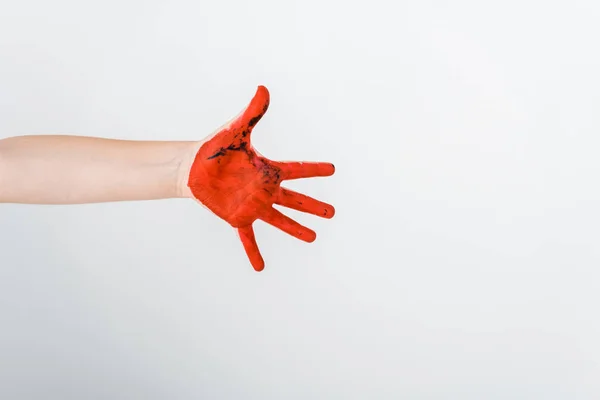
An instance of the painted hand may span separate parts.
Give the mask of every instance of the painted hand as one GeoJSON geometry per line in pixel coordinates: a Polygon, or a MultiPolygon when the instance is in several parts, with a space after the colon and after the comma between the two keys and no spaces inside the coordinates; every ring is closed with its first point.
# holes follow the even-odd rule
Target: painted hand
{"type": "Polygon", "coordinates": [[[326,218],[332,218],[335,212],[333,206],[280,186],[282,180],[288,180],[332,175],[334,171],[334,164],[317,162],[278,162],[269,160],[258,153],[252,146],[250,141],[252,130],[268,109],[269,103],[269,91],[263,86],[259,86],[257,92],[247,108],[200,147],[191,168],[188,184],[194,197],[218,216],[237,229],[244,248],[254,269],[260,272],[264,267],[264,262],[257,245],[252,225],[255,220],[260,219],[303,241],[312,242],[316,237],[315,232],[301,225],[274,208],[273,203],[326,218]]]}

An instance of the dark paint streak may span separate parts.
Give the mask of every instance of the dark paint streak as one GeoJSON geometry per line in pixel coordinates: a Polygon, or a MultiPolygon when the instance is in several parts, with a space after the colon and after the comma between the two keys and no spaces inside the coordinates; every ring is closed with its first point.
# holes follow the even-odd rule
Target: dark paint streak
{"type": "Polygon", "coordinates": [[[206,159],[212,159],[225,155],[225,150],[222,146],[219,151],[216,152],[216,153],[206,159]]]}
{"type": "Polygon", "coordinates": [[[248,126],[251,128],[253,128],[264,115],[266,112],[268,108],[269,104],[268,103],[264,105],[262,112],[258,115],[249,120],[248,126]]]}
{"type": "MultiPolygon", "coordinates": [[[[243,152],[248,156],[249,160],[263,175],[264,179],[263,183],[268,184],[273,184],[278,185],[281,181],[281,170],[277,167],[271,166],[264,160],[256,155],[249,143],[243,140],[235,140],[235,143],[231,143],[227,148],[222,147],[214,154],[206,159],[213,159],[225,156],[227,151],[238,151],[243,152]]],[[[244,130],[241,135],[247,135],[250,131],[244,130]]],[[[220,164],[220,158],[216,161],[220,164]]],[[[269,192],[270,196],[274,194],[269,192]]]]}
{"type": "Polygon", "coordinates": [[[216,153],[212,155],[207,158],[208,160],[217,158],[225,155],[227,150],[234,151],[243,151],[247,153],[250,157],[251,153],[247,150],[247,143],[243,141],[240,141],[238,145],[233,144],[233,143],[228,146],[227,148],[221,147],[216,153]]]}
{"type": "Polygon", "coordinates": [[[264,178],[264,183],[268,183],[273,182],[271,183],[277,184],[281,181],[280,176],[280,172],[279,168],[274,167],[268,164],[264,164],[260,167],[260,171],[262,172],[264,178]]]}
{"type": "Polygon", "coordinates": [[[254,127],[256,125],[263,115],[264,114],[261,114],[257,116],[252,118],[248,123],[249,127],[254,127]]]}
{"type": "Polygon", "coordinates": [[[246,143],[244,142],[240,142],[238,146],[232,143],[227,148],[227,150],[238,151],[242,151],[246,149],[246,143]]]}

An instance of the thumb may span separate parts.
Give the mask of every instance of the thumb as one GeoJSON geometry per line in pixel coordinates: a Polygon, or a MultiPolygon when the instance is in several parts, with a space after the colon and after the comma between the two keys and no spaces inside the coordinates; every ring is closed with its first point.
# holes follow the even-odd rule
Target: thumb
{"type": "Polygon", "coordinates": [[[253,98],[247,107],[244,111],[239,121],[240,125],[248,127],[250,131],[260,120],[266,112],[269,106],[270,102],[270,95],[268,89],[264,86],[260,85],[262,86],[258,86],[257,90],[253,98]]]}

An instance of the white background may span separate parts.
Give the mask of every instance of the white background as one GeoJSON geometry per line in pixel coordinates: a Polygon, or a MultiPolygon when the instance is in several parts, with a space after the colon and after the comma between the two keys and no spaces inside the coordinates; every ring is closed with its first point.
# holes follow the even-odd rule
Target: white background
{"type": "Polygon", "coordinates": [[[336,217],[328,221],[290,211],[290,215],[317,231],[317,241],[309,245],[257,222],[257,237],[267,264],[264,273],[254,273],[232,228],[190,200],[173,200],[69,206],[0,205],[0,399],[600,399],[600,213],[599,208],[600,2],[588,1],[321,1],[1,1],[0,6],[0,137],[56,133],[145,140],[199,140],[241,111],[261,83],[271,91],[271,107],[252,135],[256,148],[272,159],[330,161],[338,167],[335,177],[294,182],[290,187],[336,205],[336,217]]]}

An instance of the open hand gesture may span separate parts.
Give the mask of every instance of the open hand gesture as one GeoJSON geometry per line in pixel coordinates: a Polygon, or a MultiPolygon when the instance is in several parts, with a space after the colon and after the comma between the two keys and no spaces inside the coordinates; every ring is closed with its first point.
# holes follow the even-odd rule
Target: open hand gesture
{"type": "Polygon", "coordinates": [[[291,219],[272,206],[276,204],[325,218],[332,218],[335,212],[333,206],[280,186],[282,181],[287,180],[333,175],[335,169],[333,164],[318,162],[282,162],[272,161],[262,156],[251,145],[251,134],[253,129],[269,108],[269,91],[263,86],[259,86],[254,97],[246,109],[201,146],[191,167],[188,185],[194,197],[221,218],[237,229],[245,250],[254,269],[260,272],[264,267],[264,262],[257,245],[252,225],[255,220],[260,219],[303,241],[312,242],[316,237],[315,232],[291,219]]]}

